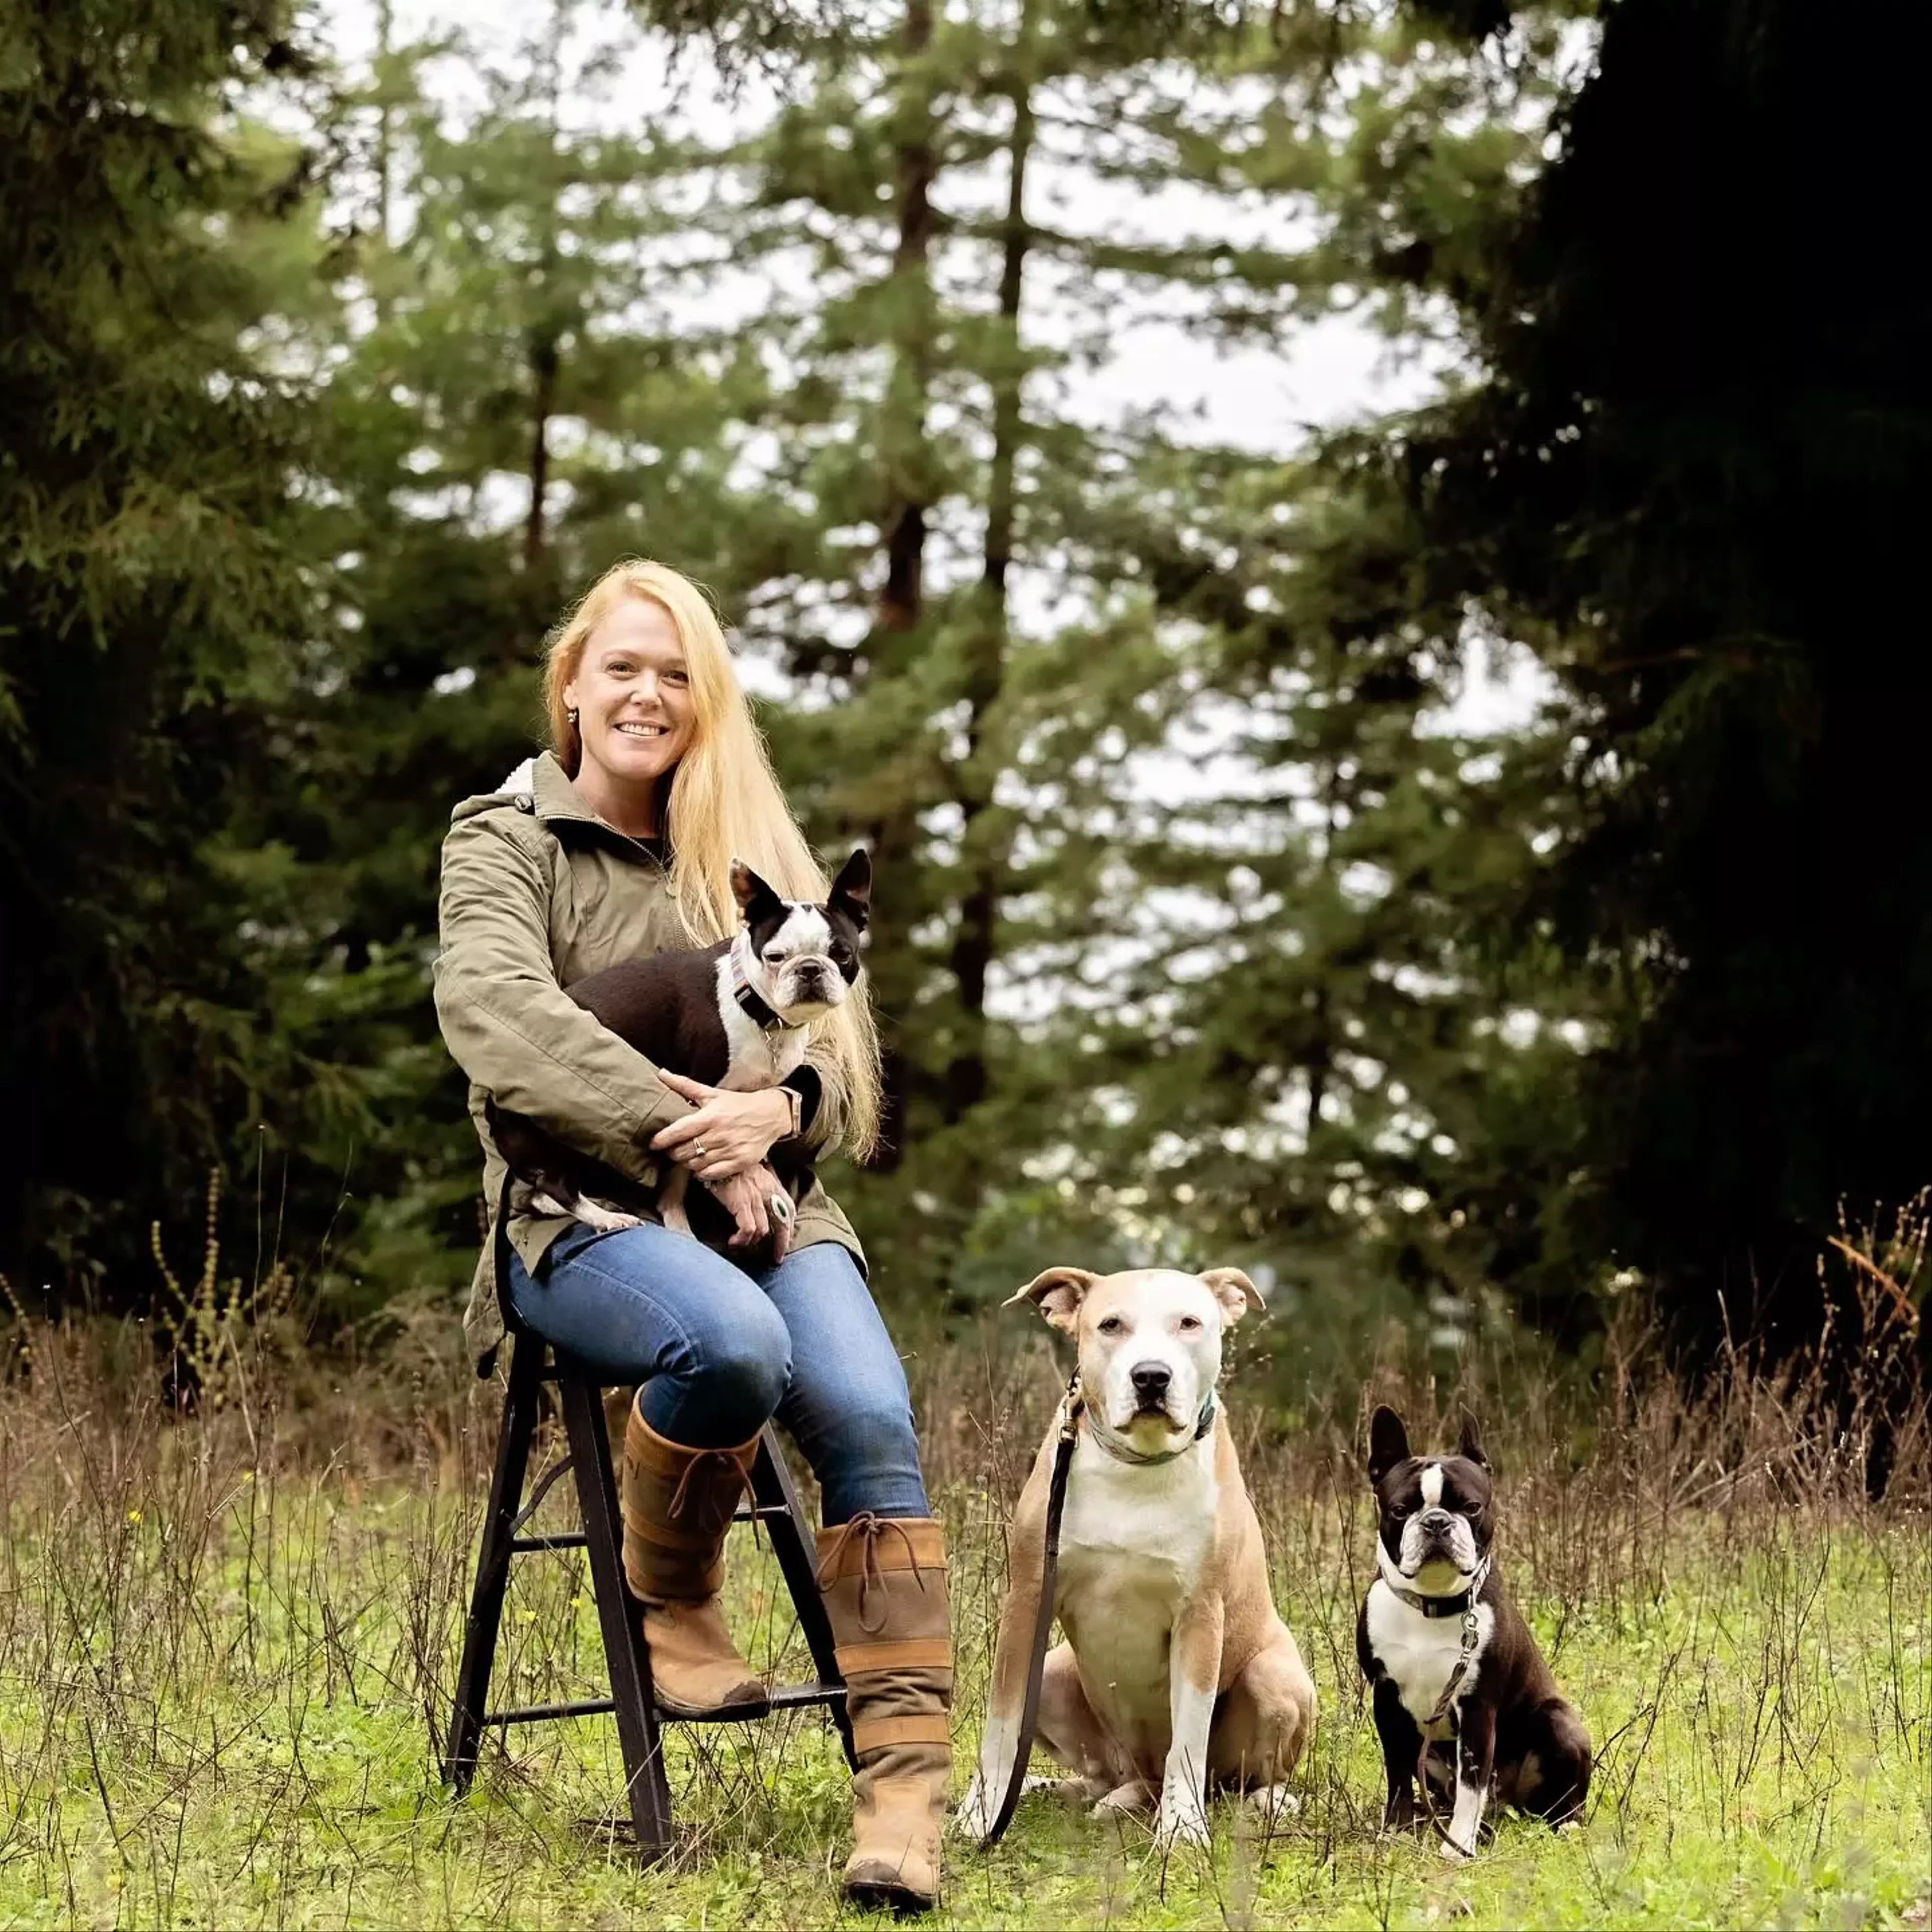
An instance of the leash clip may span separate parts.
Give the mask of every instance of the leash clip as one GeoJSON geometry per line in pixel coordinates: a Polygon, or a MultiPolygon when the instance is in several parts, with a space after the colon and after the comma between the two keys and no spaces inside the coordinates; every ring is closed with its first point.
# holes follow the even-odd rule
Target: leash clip
{"type": "Polygon", "coordinates": [[[1080,1396],[1078,1371],[1077,1368],[1070,1377],[1061,1403],[1058,1440],[1063,1442],[1072,1442],[1076,1437],[1078,1417],[1084,1406],[1080,1396]]]}
{"type": "Polygon", "coordinates": [[[1480,1628],[1478,1618],[1473,1605],[1463,1612],[1462,1622],[1461,1648],[1465,1654],[1474,1652],[1480,1640],[1480,1628]]]}

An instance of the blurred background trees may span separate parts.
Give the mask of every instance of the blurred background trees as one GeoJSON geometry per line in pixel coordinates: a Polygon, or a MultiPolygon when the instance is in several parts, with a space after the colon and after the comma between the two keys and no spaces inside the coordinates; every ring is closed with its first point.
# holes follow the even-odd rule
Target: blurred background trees
{"type": "Polygon", "coordinates": [[[1648,1284],[1694,1339],[1763,1320],[1816,1336],[1815,1257],[1840,1210],[1906,1199],[1925,1179],[1932,896],[1906,638],[1907,501],[1926,439],[1922,296],[1898,252],[1900,119],[1863,112],[1825,146],[1795,134],[1822,76],[1815,9],[1786,0],[1616,0],[1603,8],[1331,0],[1242,9],[1040,0],[794,7],[539,0],[488,35],[363,4],[370,57],[338,54],[339,8],[26,0],[0,28],[0,653],[6,1106],[16,1148],[0,1189],[0,1270],[34,1293],[143,1296],[149,1224],[194,1224],[210,1166],[251,1236],[300,1263],[328,1322],[454,1299],[478,1232],[475,1146],[428,1000],[438,839],[456,800],[493,785],[533,742],[540,645],[568,601],[618,554],[666,557],[716,592],[794,800],[824,853],[868,842],[880,868],[875,985],[890,1045],[890,1139],[869,1172],[838,1175],[888,1304],[970,1314],[1052,1258],[1242,1262],[1274,1282],[1285,1360],[1346,1362],[1384,1316],[1455,1338],[1520,1320],[1585,1348],[1619,1295],[1648,1284]],[[1131,359],[1136,323],[1280,362],[1344,313],[1435,373],[1414,408],[1293,436],[1208,434],[1131,359]],[[1528,692],[1502,724],[1468,697],[1528,692]]]}

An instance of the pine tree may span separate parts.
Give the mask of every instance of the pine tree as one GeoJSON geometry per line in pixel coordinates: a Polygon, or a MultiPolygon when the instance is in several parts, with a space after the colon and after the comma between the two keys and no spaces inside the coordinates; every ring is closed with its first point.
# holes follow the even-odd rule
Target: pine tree
{"type": "Polygon", "coordinates": [[[1627,0],[1605,13],[1600,61],[1567,116],[1556,157],[1480,251],[1465,308],[1484,359],[1483,380],[1388,442],[1384,466],[1412,507],[1428,586],[1412,623],[1472,604],[1536,644],[1558,687],[1557,746],[1539,776],[1562,806],[1559,838],[1522,884],[1516,933],[1603,987],[1604,1027],[1577,1073],[1578,1106],[1562,1147],[1578,1184],[1553,1205],[1524,1268],[1532,1281],[1559,1279],[1576,1250],[1642,1272],[1704,1347],[1764,1322],[1781,1346],[1816,1342],[1822,1325],[1815,1259],[1849,1208],[1911,1198],[1926,1179],[1922,1096],[1931,1068],[1916,1013],[1932,968],[1927,880],[1932,856],[1916,767],[1919,713],[1904,697],[1894,640],[1912,592],[1916,491],[1929,423],[1921,358],[1927,298],[1895,264],[1915,164],[1909,62],[1872,75],[1801,5],[1627,0]],[[1862,110],[1826,150],[1802,136],[1809,102],[1856,97],[1862,110]]]}
{"type": "Polygon", "coordinates": [[[536,675],[542,639],[571,596],[622,553],[672,555],[703,578],[758,520],[731,485],[730,396],[745,375],[725,334],[674,309],[686,283],[666,244],[680,237],[686,157],[675,140],[610,128],[610,92],[644,38],[621,14],[571,0],[551,0],[505,60],[484,62],[459,38],[380,50],[373,74],[345,92],[334,116],[354,231],[290,278],[284,319],[321,393],[327,490],[308,535],[314,568],[330,584],[332,621],[316,632],[310,661],[280,692],[254,814],[235,831],[235,858],[256,892],[272,980],[272,1029],[300,1059],[304,1078],[260,1103],[289,1164],[290,1226],[311,1244],[329,1230],[331,1286],[344,1309],[388,1300],[415,1282],[440,1291],[466,1270],[476,1232],[474,1136],[427,998],[435,944],[436,855],[452,804],[496,782],[527,753],[541,727],[536,675]],[[304,279],[319,272],[333,289],[331,304],[314,310],[304,279]],[[474,93],[481,104],[460,118],[445,96],[474,93]]]}
{"type": "MultiPolygon", "coordinates": [[[[1013,776],[1034,789],[1024,884],[1044,905],[1006,939],[1059,1010],[1029,1028],[988,1124],[1007,1150],[1028,1145],[1027,1116],[1052,1118],[1058,1144],[1031,1136],[1048,1196],[1013,1190],[1028,1214],[1116,1256],[1241,1258],[1276,1267],[1344,1348],[1359,1334],[1363,1298],[1402,1311],[1430,1296],[1466,1322],[1520,1263],[1541,1186],[1560,1187],[1560,1160],[1536,1136],[1572,1073],[1586,991],[1539,980],[1533,1024],[1484,945],[1484,917],[1528,866],[1550,803],[1495,771],[1498,748],[1433,735],[1424,714],[1451,694],[1458,658],[1417,650],[1400,590],[1410,526],[1399,498],[1337,455],[1324,464],[1190,446],[1139,425],[1069,462],[1061,545],[1096,596],[1096,620],[1042,650],[1040,669],[1062,652],[1065,682],[1021,734],[1013,776]],[[1193,743],[1246,769],[1237,795],[1147,796],[1193,743]]],[[[1426,232],[1440,274],[1468,260],[1558,86],[1556,37],[1545,31],[1508,75],[1401,29],[1318,41],[1263,36],[1220,50],[1214,76],[1230,88],[1265,77],[1279,111],[1196,84],[1166,96],[1130,63],[1095,85],[1136,108],[1098,119],[1126,138],[1092,148],[1096,166],[1287,195],[1322,218],[1308,245],[1292,255],[1187,238],[1090,250],[1113,272],[1196,301],[1205,326],[1234,338],[1282,343],[1352,283],[1372,296],[1391,328],[1414,326],[1408,240],[1426,232]],[[1332,67],[1346,60],[1370,74],[1340,131],[1321,113],[1332,67]]]]}
{"type": "MultiPolygon", "coordinates": [[[[1459,58],[1409,75],[1422,56],[1401,36],[1210,37],[1184,68],[1155,33],[1039,4],[933,22],[915,8],[891,39],[820,70],[815,88],[747,152],[760,184],[751,244],[777,252],[822,232],[820,308],[768,316],[794,380],[774,392],[770,416],[794,438],[779,472],[817,506],[816,526],[857,534],[831,550],[816,537],[766,561],[786,581],[766,610],[808,710],[778,725],[789,765],[842,775],[808,794],[817,825],[868,832],[883,851],[876,985],[894,1048],[896,1154],[856,1196],[896,1243],[903,1271],[922,1280],[982,1279],[981,1248],[1019,1213],[1060,1212],[1024,1169],[1072,1132],[1066,1085],[1119,1084],[1108,1058],[1085,1058],[1078,1000],[1065,1023],[1016,1029],[989,1018],[989,995],[1028,974],[1106,965],[1111,941],[1152,886],[1196,862],[1118,832],[1138,764],[1190,706],[1205,702],[1202,643],[1250,632],[1251,616],[1213,562],[1242,493],[1317,487],[1276,459],[1192,449],[1152,421],[1098,432],[1052,406],[1053,369],[1068,358],[1027,339],[1027,277],[1041,260],[1062,270],[1090,328],[1121,298],[1192,304],[1204,332],[1275,343],[1328,304],[1387,230],[1361,235],[1364,156],[1379,152],[1353,124],[1327,132],[1316,116],[1329,68],[1346,54],[1388,69],[1383,124],[1462,104],[1476,92],[1459,58]],[[1233,204],[1260,190],[1327,214],[1314,243],[1286,250],[1201,234],[1157,244],[1054,229],[1026,207],[1027,170],[1042,130],[1076,143],[1090,173],[1119,184],[1182,179],[1233,204]],[[1016,634],[1010,607],[1015,559],[1084,618],[1016,634]],[[1277,98],[1255,142],[1250,84],[1259,75],[1277,98]]],[[[1511,154],[1478,131],[1454,158],[1471,178],[1511,154]]],[[[1204,1222],[1184,1201],[1178,1226],[1204,1222]]]]}
{"type": "Polygon", "coordinates": [[[290,98],[307,62],[281,1],[24,2],[0,29],[0,603],[7,614],[0,675],[0,770],[7,827],[0,867],[10,938],[0,952],[0,1103],[23,1127],[0,1184],[0,1268],[35,1286],[106,1266],[128,1294],[151,1217],[192,1209],[249,1085],[268,1076],[276,1047],[256,1031],[256,976],[243,937],[247,902],[215,850],[244,748],[248,694],[308,622],[311,600],[293,548],[289,480],[304,464],[301,417],[290,390],[248,337],[266,306],[245,241],[290,220],[302,206],[307,156],[250,130],[240,112],[246,96],[290,98]]]}
{"type": "Polygon", "coordinates": [[[319,384],[326,440],[303,551],[332,610],[263,704],[267,727],[224,853],[251,895],[275,1038],[299,1074],[261,1100],[293,1148],[292,1218],[319,1231],[350,1177],[332,1248],[369,1300],[460,1273],[473,1234],[474,1148],[423,994],[434,934],[434,858],[448,804],[515,762],[534,725],[536,648],[566,595],[626,550],[666,556],[709,581],[788,694],[762,712],[788,788],[826,855],[867,836],[880,865],[874,983],[892,1052],[892,1152],[874,1172],[834,1175],[892,1292],[1003,1292],[1043,1242],[1106,1258],[1296,1256],[1300,1280],[1342,1306],[1368,1251],[1380,1294],[1474,1288],[1514,1237],[1490,1147],[1523,1147],[1519,1076],[1462,921],[1472,894],[1520,855],[1539,803],[1463,776],[1466,750],[1418,735],[1417,709],[1446,679],[1399,639],[1400,505],[1280,453],[1202,448],[1153,414],[1097,428],[1069,404],[1065,378],[1132,304],[1185,309],[1204,336],[1278,345],[1355,286],[1410,327],[1413,235],[1454,263],[1534,134],[1495,137],[1480,75],[1381,25],[1204,35],[1182,50],[1150,24],[1052,0],[946,13],[913,0],[878,27],[793,52],[791,104],[721,146],[652,126],[586,124],[583,97],[641,44],[606,13],[556,0],[508,64],[484,67],[461,47],[388,48],[329,130],[362,161],[357,232],[285,248],[280,324],[286,358],[319,384]],[[1072,150],[1102,183],[1190,183],[1208,211],[1194,234],[1149,242],[1060,218],[1037,185],[1072,150]],[[1144,797],[1152,754],[1192,757],[1200,725],[1264,776],[1266,801],[1144,797]],[[719,327],[698,298],[723,263],[769,284],[752,319],[719,327]],[[460,122],[436,98],[434,61],[466,62],[484,105],[460,122]],[[1350,61],[1367,80],[1352,117],[1334,112],[1330,71],[1350,61]],[[1279,211],[1272,239],[1234,237],[1258,198],[1279,211]],[[1428,193],[1407,194],[1431,117],[1438,148],[1428,193]]]}

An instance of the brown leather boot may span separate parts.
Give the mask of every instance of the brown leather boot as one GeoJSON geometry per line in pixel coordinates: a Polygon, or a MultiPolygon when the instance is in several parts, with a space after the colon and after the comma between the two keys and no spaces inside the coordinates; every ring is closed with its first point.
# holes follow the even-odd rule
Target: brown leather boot
{"type": "Polygon", "coordinates": [[[644,1625],[656,1702],[671,1715],[694,1717],[726,1708],[749,1715],[769,1706],[766,1687],[736,1651],[725,1629],[716,1594],[724,1576],[723,1544],[738,1498],[748,1484],[758,1438],[731,1449],[695,1450],[671,1443],[652,1430],[634,1405],[626,1422],[620,1497],[623,1526],[622,1556],[628,1586],[645,1606],[644,1625]]]}
{"type": "Polygon", "coordinates": [[[951,1759],[949,1715],[952,1684],[946,1558],[940,1523],[930,1518],[881,1518],[866,1511],[847,1523],[818,1532],[819,1580],[831,1623],[859,1766],[854,1777],[854,1849],[843,1870],[844,1890],[856,1903],[906,1912],[930,1910],[938,1900],[940,1840],[951,1759]]]}

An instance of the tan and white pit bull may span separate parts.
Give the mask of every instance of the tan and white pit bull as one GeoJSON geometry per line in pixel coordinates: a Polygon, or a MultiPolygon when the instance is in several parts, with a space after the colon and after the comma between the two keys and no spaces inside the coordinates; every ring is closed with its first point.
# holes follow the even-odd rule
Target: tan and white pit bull
{"type": "MultiPolygon", "coordinates": [[[[1106,1276],[1062,1266],[1047,1270],[1009,1302],[1032,1301],[1053,1327],[1077,1338],[1082,1414],[1070,1469],[1054,1597],[1065,1640],[1046,1658],[1037,1739],[1076,1776],[1065,1783],[1100,1816],[1154,1809],[1157,1844],[1207,1844],[1208,1791],[1232,1788],[1276,1804],[1314,1724],[1314,1684],[1272,1602],[1259,1525],[1215,1396],[1224,1327],[1262,1303],[1240,1270],[1141,1270],[1106,1276]]],[[[1011,1537],[1011,1576],[998,1635],[986,1730],[976,1773],[955,1821],[957,1829],[979,1838],[991,1828],[1012,1768],[1041,1591],[1046,1520],[1058,1417],[1018,1502],[1011,1537]]]]}

